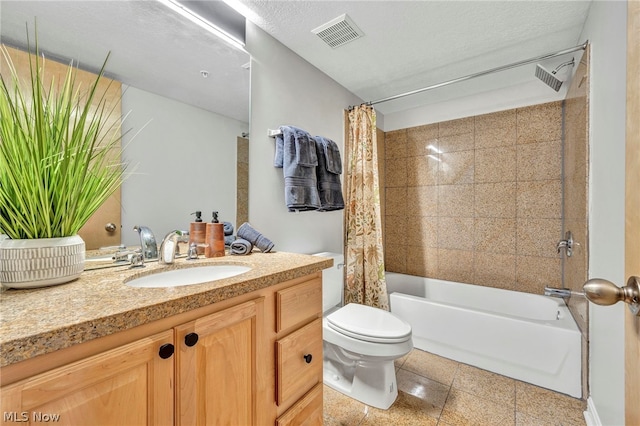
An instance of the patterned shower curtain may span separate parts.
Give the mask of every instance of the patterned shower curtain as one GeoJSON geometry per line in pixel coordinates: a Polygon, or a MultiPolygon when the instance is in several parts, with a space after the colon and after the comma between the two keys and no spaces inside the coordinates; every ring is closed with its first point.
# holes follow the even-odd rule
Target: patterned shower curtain
{"type": "Polygon", "coordinates": [[[349,131],[346,150],[347,168],[345,183],[345,262],[346,271],[345,303],[357,303],[389,310],[388,298],[384,270],[384,257],[383,253],[378,170],[376,128],[376,116],[373,107],[362,105],[352,109],[348,114],[349,131]]]}

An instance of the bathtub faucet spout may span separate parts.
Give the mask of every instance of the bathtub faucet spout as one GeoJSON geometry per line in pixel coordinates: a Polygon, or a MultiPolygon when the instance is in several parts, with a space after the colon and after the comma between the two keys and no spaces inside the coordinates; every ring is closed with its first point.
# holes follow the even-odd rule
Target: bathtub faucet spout
{"type": "Polygon", "coordinates": [[[557,288],[549,287],[545,286],[544,293],[545,296],[557,297],[565,299],[571,297],[571,291],[570,289],[562,288],[557,288]]]}

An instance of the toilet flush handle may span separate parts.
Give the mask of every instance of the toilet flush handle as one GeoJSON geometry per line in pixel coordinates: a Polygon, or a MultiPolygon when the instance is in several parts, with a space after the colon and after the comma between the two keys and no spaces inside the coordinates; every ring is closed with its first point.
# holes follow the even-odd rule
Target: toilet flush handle
{"type": "Polygon", "coordinates": [[[312,354],[306,354],[303,356],[305,361],[307,364],[311,363],[312,359],[312,354]]]}

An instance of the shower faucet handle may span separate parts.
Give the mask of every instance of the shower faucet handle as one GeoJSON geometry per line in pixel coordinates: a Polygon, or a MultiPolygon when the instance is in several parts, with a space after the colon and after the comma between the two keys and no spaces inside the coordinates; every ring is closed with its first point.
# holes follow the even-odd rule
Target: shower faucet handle
{"type": "Polygon", "coordinates": [[[571,231],[567,231],[565,234],[565,239],[558,242],[556,246],[557,253],[561,253],[561,250],[565,250],[566,257],[571,257],[573,251],[574,245],[579,245],[573,241],[573,237],[571,231]]]}

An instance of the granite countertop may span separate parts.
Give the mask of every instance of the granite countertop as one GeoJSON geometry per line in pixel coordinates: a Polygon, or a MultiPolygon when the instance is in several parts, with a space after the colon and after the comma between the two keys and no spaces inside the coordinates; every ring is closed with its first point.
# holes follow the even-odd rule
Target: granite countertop
{"type": "Polygon", "coordinates": [[[257,252],[246,256],[227,256],[216,258],[201,258],[195,261],[179,259],[172,265],[161,265],[156,262],[146,264],[145,268],[130,268],[126,266],[86,271],[76,280],[62,285],[37,289],[6,289],[0,292],[0,367],[8,365],[151,322],[244,294],[319,271],[332,265],[332,260],[324,257],[282,252],[262,253],[257,252]],[[210,264],[229,264],[250,266],[252,270],[236,276],[207,283],[179,287],[157,288],[135,288],[125,285],[123,281],[163,270],[175,269],[210,264]]]}

